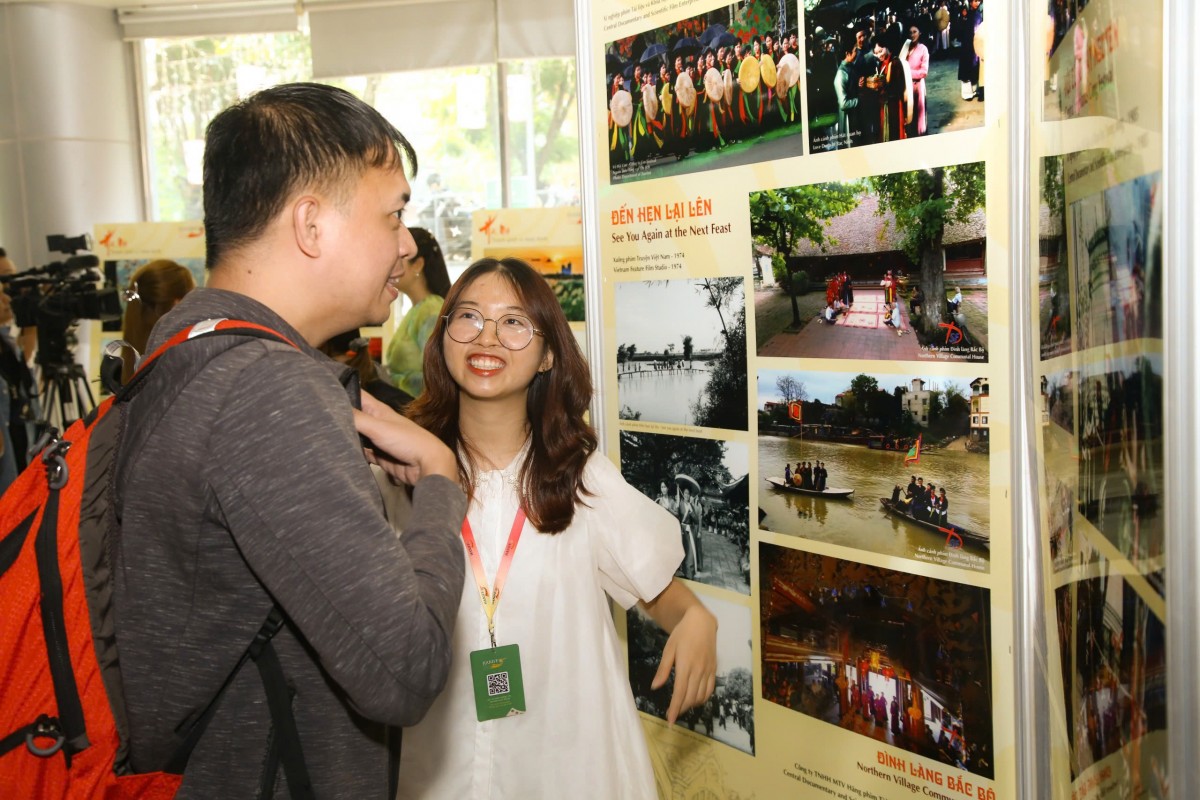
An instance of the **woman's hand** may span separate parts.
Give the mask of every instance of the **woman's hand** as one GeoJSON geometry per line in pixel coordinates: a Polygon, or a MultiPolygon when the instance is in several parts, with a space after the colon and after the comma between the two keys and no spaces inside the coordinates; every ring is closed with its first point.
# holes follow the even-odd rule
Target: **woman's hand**
{"type": "Polygon", "coordinates": [[[670,632],[659,667],[652,681],[651,688],[656,690],[665,684],[673,668],[675,673],[674,688],[665,719],[673,725],[679,715],[688,709],[703,704],[715,691],[717,621],[688,588],[675,579],[659,596],[645,605],[646,610],[659,625],[670,632]]]}
{"type": "Polygon", "coordinates": [[[372,446],[363,448],[368,462],[379,466],[395,481],[414,486],[421,478],[430,475],[441,475],[458,483],[458,469],[454,453],[435,436],[364,392],[362,396],[362,410],[354,410],[354,420],[357,431],[371,442],[372,446]]]}

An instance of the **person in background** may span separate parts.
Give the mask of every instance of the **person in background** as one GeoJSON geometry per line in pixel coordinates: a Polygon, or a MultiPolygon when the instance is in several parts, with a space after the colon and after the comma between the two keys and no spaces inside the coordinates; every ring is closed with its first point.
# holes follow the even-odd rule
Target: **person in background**
{"type": "Polygon", "coordinates": [[[955,286],[954,289],[954,294],[948,302],[949,309],[951,314],[955,315],[959,314],[963,300],[963,296],[960,287],[955,286]]]}
{"type": "Polygon", "coordinates": [[[674,667],[674,689],[665,719],[671,724],[690,707],[701,706],[714,691],[716,619],[674,574],[683,556],[679,522],[665,508],[625,482],[616,466],[596,449],[598,438],[584,417],[593,393],[586,363],[549,284],[525,262],[509,258],[477,260],[452,287],[442,319],[426,349],[426,391],[407,409],[410,416],[457,452],[459,481],[471,497],[458,559],[471,563],[474,574],[460,594],[449,683],[424,720],[404,735],[398,798],[550,798],[651,800],[657,797],[654,775],[626,672],[626,661],[613,622],[610,598],[626,609],[640,602],[651,618],[669,633],[652,689],[663,687],[674,667]],[[489,696],[473,688],[491,675],[481,669],[504,654],[504,669],[522,674],[526,713],[479,712],[489,696]]]}
{"type": "Polygon", "coordinates": [[[838,66],[834,78],[834,88],[838,109],[837,125],[834,137],[835,148],[846,148],[856,145],[861,137],[862,129],[859,116],[859,93],[862,82],[857,72],[856,63],[860,55],[857,38],[847,35],[842,36],[842,61],[838,66]]]}
{"type": "Polygon", "coordinates": [[[927,131],[926,90],[925,82],[929,69],[930,58],[928,49],[921,41],[921,31],[914,23],[909,30],[909,36],[902,47],[900,56],[908,65],[912,83],[912,100],[914,107],[911,114],[916,135],[923,136],[927,131]]]}
{"type": "Polygon", "coordinates": [[[878,63],[877,82],[877,92],[879,107],[879,141],[884,142],[900,140],[908,137],[904,126],[906,114],[904,105],[905,95],[905,66],[897,61],[889,39],[876,39],[874,43],[874,55],[878,63]]]}
{"type": "Polygon", "coordinates": [[[909,300],[910,310],[910,315],[915,316],[923,315],[924,311],[925,299],[923,289],[918,281],[909,300]]]}
{"type": "MultiPolygon", "coordinates": [[[[36,439],[34,421],[36,417],[36,386],[29,364],[30,353],[25,348],[36,348],[36,327],[28,327],[15,331],[15,317],[9,295],[0,290],[0,423],[3,451],[0,455],[0,493],[4,490],[27,465],[27,450],[32,439],[36,439]]],[[[0,276],[16,275],[16,268],[4,249],[0,247],[0,276]]]]}
{"type": "Polygon", "coordinates": [[[122,337],[136,353],[131,355],[128,351],[123,353],[122,383],[127,383],[134,373],[136,357],[146,354],[146,346],[155,323],[181,301],[183,297],[196,287],[195,279],[189,269],[172,260],[160,259],[148,263],[137,269],[131,277],[126,296],[127,302],[124,314],[122,337]]]}
{"type": "Polygon", "coordinates": [[[396,387],[412,397],[418,397],[424,388],[423,363],[425,345],[438,321],[444,298],[449,291],[450,283],[442,248],[432,234],[426,229],[414,227],[410,231],[417,246],[415,255],[403,261],[403,270],[391,283],[412,302],[413,306],[401,320],[387,347],[385,362],[389,374],[396,387]]]}

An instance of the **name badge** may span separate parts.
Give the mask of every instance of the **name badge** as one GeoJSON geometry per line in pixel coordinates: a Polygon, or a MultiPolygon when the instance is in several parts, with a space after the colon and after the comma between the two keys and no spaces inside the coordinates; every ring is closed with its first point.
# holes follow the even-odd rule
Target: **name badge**
{"type": "Polygon", "coordinates": [[[500,647],[470,652],[470,659],[478,721],[484,721],[517,715],[526,712],[526,707],[518,646],[513,644],[500,647]]]}

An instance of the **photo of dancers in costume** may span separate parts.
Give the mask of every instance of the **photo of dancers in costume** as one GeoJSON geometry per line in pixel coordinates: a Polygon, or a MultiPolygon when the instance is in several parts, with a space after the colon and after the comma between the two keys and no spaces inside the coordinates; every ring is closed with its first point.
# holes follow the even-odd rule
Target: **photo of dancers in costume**
{"type": "Polygon", "coordinates": [[[725,8],[688,18],[606,44],[605,54],[610,178],[615,183],[781,159],[802,154],[800,79],[799,39],[797,29],[784,30],[761,2],[733,10],[725,8]]]}
{"type": "Polygon", "coordinates": [[[916,2],[903,11],[871,3],[847,3],[840,0],[819,0],[806,12],[807,86],[810,150],[814,153],[900,140],[984,125],[984,32],[982,0],[948,0],[944,2],[916,2]]]}

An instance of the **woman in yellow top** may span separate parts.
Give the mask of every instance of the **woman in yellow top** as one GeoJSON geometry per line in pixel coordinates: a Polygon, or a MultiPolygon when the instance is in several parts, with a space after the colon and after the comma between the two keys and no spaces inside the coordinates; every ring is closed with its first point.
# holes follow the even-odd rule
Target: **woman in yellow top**
{"type": "Polygon", "coordinates": [[[393,283],[414,305],[405,315],[387,346],[385,362],[392,381],[399,388],[413,397],[419,396],[425,387],[422,369],[425,345],[439,318],[444,297],[449,292],[450,284],[442,249],[431,233],[426,229],[414,227],[410,231],[417,245],[417,253],[405,262],[405,270],[393,283]]]}

